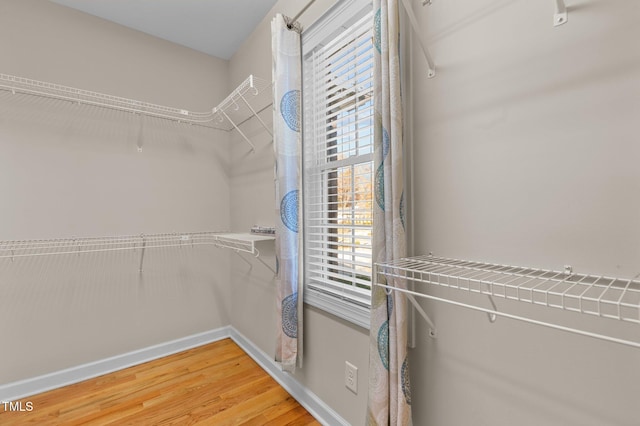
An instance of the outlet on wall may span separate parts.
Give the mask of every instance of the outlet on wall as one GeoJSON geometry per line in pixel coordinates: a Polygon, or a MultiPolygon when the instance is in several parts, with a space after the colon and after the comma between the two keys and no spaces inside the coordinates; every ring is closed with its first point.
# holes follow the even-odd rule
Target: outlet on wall
{"type": "Polygon", "coordinates": [[[345,360],[345,386],[357,395],[357,390],[358,376],[357,374],[358,368],[352,364],[345,360]]]}

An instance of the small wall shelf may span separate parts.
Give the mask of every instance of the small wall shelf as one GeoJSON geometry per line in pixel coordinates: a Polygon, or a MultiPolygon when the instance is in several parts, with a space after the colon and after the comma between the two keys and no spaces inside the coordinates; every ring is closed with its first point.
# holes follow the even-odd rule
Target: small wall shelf
{"type": "Polygon", "coordinates": [[[256,243],[264,241],[275,241],[275,235],[266,235],[250,233],[240,233],[238,234],[229,233],[218,235],[216,246],[234,250],[239,254],[243,252],[251,254],[261,263],[275,274],[278,272],[260,257],[260,253],[256,246],[256,243]]]}
{"type": "Polygon", "coordinates": [[[197,112],[154,104],[76,88],[5,74],[0,74],[0,90],[10,91],[14,94],[21,93],[37,96],[62,100],[71,102],[133,113],[184,123],[228,131],[237,129],[243,138],[255,149],[254,145],[238,126],[255,116],[271,135],[271,131],[257,114],[272,104],[270,87],[272,82],[250,75],[218,105],[209,111],[197,112]]]}
{"type": "Polygon", "coordinates": [[[512,300],[594,316],[613,319],[640,325],[640,281],[634,280],[571,273],[570,267],[561,272],[546,270],[426,256],[420,256],[376,264],[376,285],[383,287],[390,291],[398,291],[406,293],[410,296],[409,300],[415,303],[414,297],[425,297],[485,312],[493,316],[502,316],[624,344],[640,348],[640,341],[630,341],[583,331],[515,315],[498,312],[492,299],[493,309],[488,309],[397,287],[391,285],[381,284],[381,277],[405,279],[420,284],[428,284],[494,297],[512,300]]]}

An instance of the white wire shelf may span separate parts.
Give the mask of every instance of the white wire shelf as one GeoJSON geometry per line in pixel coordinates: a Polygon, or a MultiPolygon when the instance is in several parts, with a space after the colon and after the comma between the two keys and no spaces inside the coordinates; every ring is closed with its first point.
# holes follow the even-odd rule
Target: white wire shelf
{"type": "Polygon", "coordinates": [[[102,252],[131,250],[138,250],[167,247],[184,247],[204,245],[210,245],[259,256],[255,243],[259,241],[274,240],[273,236],[259,236],[250,234],[221,232],[201,232],[199,233],[172,233],[162,234],[100,237],[39,240],[28,240],[0,241],[0,259],[9,259],[13,260],[26,257],[49,256],[102,252]]]}
{"type": "MultiPolygon", "coordinates": [[[[82,104],[128,112],[190,124],[228,131],[239,128],[237,127],[254,116],[258,118],[263,126],[269,130],[257,114],[272,104],[271,95],[271,82],[251,75],[247,78],[218,105],[209,111],[201,112],[195,112],[183,109],[164,106],[61,85],[5,74],[0,74],[0,89],[17,93],[23,93],[36,96],[51,98],[82,104]]],[[[242,137],[255,147],[241,131],[242,137]]]]}
{"type": "Polygon", "coordinates": [[[248,233],[225,233],[216,235],[216,244],[218,247],[222,247],[242,252],[250,253],[257,257],[260,253],[255,244],[262,241],[275,241],[275,235],[260,235],[248,233]]]}
{"type": "Polygon", "coordinates": [[[212,113],[216,120],[218,128],[225,130],[230,131],[259,113],[266,108],[272,105],[272,95],[271,88],[272,84],[270,81],[250,75],[218,105],[212,109],[212,113]]]}
{"type": "MultiPolygon", "coordinates": [[[[376,264],[376,284],[390,291],[399,291],[407,294],[411,302],[416,305],[414,296],[437,300],[489,313],[495,321],[495,315],[508,317],[554,328],[626,344],[640,348],[640,342],[629,341],[568,328],[560,325],[546,323],[515,315],[498,312],[493,301],[493,297],[528,303],[536,305],[594,316],[613,319],[640,325],[640,281],[634,280],[547,270],[435,257],[431,255],[399,259],[389,262],[376,264]],[[382,277],[400,279],[489,296],[494,309],[488,309],[426,294],[419,290],[413,291],[383,283],[382,277]]],[[[420,313],[434,329],[432,322],[422,310],[420,313]]]]}

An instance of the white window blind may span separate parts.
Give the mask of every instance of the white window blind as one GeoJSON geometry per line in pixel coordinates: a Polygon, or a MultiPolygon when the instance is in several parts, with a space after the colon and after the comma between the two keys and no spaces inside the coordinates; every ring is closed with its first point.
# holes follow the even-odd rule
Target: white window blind
{"type": "Polygon", "coordinates": [[[361,8],[348,25],[343,24],[327,38],[306,53],[303,66],[304,84],[304,160],[305,268],[306,300],[344,318],[368,327],[372,276],[373,164],[373,69],[372,18],[370,3],[366,9],[361,8]]]}

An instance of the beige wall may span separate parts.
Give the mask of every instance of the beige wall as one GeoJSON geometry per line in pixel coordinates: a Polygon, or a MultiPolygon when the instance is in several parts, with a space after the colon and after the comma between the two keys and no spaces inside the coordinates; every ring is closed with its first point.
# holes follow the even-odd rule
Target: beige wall
{"type": "MultiPolygon", "coordinates": [[[[436,78],[427,81],[424,61],[415,45],[406,68],[411,84],[406,92],[413,165],[413,252],[556,269],[570,263],[577,271],[631,277],[638,273],[639,213],[636,126],[640,98],[637,12],[632,0],[570,2],[569,24],[552,28],[553,2],[458,0],[414,7],[439,70],[436,78]]],[[[274,225],[273,153],[270,137],[254,119],[242,126],[257,146],[254,154],[236,133],[226,134],[150,120],[143,127],[144,152],[135,151],[140,128],[138,117],[0,92],[0,240],[230,229],[244,232],[252,225],[274,225]]],[[[144,274],[139,277],[137,253],[0,262],[0,323],[5,324],[0,359],[0,384],[111,356],[230,323],[265,352],[274,354],[275,300],[273,273],[256,261],[207,249],[190,253],[167,250],[146,253],[144,274]]],[[[417,348],[411,351],[414,419],[415,425],[632,425],[637,423],[636,397],[640,392],[640,354],[637,350],[502,319],[491,325],[482,314],[434,303],[423,304],[438,326],[439,338],[431,341],[422,322],[417,327],[417,348]]],[[[0,72],[194,110],[204,110],[215,104],[249,74],[271,78],[270,21],[274,13],[297,14],[301,1],[280,0],[230,62],[221,61],[41,0],[0,0],[0,72]]],[[[305,360],[294,376],[353,425],[364,424],[368,361],[368,332],[309,306],[305,308],[305,360]],[[359,391],[356,396],[343,386],[345,360],[359,367],[359,391]]],[[[557,315],[535,307],[500,303],[500,309],[637,339],[637,328],[571,314],[557,315]]],[[[301,19],[306,27],[334,3],[318,0],[301,19]]],[[[267,262],[274,262],[271,242],[258,246],[267,262]]],[[[270,107],[260,114],[270,124],[270,107]]]]}
{"type": "MultiPolygon", "coordinates": [[[[568,263],[577,272],[632,278],[640,272],[640,179],[637,117],[640,111],[640,34],[638,6],[634,1],[568,1],[569,23],[553,28],[554,1],[436,0],[431,7],[414,6],[439,72],[434,80],[427,80],[425,61],[416,45],[412,53],[413,85],[409,92],[413,99],[414,229],[415,253],[466,259],[560,270],[568,263]]],[[[640,350],[502,319],[491,325],[485,315],[437,303],[423,304],[440,329],[438,340],[431,340],[423,323],[419,322],[417,348],[411,356],[415,423],[423,425],[632,425],[638,422],[637,397],[640,393],[640,350]]],[[[590,319],[578,314],[556,315],[547,309],[501,303],[499,309],[638,340],[638,327],[604,319],[590,319]]],[[[466,300],[489,308],[486,298],[466,300]]],[[[442,291],[438,295],[456,296],[442,291]]]]}
{"type": "MultiPolygon", "coordinates": [[[[368,331],[345,322],[312,307],[304,306],[304,366],[295,373],[296,379],[319,397],[350,423],[356,425],[364,424],[366,408],[366,396],[368,361],[368,331]],[[345,360],[358,367],[359,390],[356,396],[344,386],[345,360]]],[[[232,196],[232,225],[234,230],[246,230],[253,224],[275,226],[275,211],[273,147],[269,136],[255,121],[246,125],[247,132],[253,135],[257,146],[256,154],[248,154],[248,147],[236,136],[232,138],[233,147],[232,196]]],[[[232,323],[235,327],[268,354],[275,354],[275,324],[276,320],[275,283],[272,273],[255,261],[253,268],[240,260],[234,259],[232,269],[232,298],[233,302],[232,323]]],[[[271,79],[271,19],[277,12],[293,17],[306,2],[280,0],[230,61],[230,74],[233,80],[240,81],[251,73],[266,78],[271,79]]],[[[308,26],[334,3],[330,0],[315,2],[300,19],[303,26],[308,26]]],[[[273,245],[264,248],[265,259],[273,264],[273,245]]],[[[272,111],[270,107],[262,116],[266,122],[272,123],[272,111]]]]}
{"type": "MultiPolygon", "coordinates": [[[[2,91],[0,95],[0,240],[83,237],[219,230],[230,228],[229,142],[227,133],[118,112],[2,91]],[[143,141],[143,153],[137,153],[137,141],[143,141]]],[[[4,328],[0,356],[0,383],[11,382],[116,355],[229,324],[229,255],[220,249],[147,249],[142,276],[138,272],[140,252],[0,260],[0,322],[4,328]]],[[[210,109],[227,95],[228,63],[43,0],[0,0],[0,72],[195,111],[210,109]]]]}
{"type": "MultiPolygon", "coordinates": [[[[424,59],[415,41],[405,69],[411,83],[404,94],[412,111],[407,114],[413,166],[412,248],[415,255],[432,251],[442,256],[555,269],[569,263],[579,272],[632,277],[639,273],[638,176],[635,116],[640,110],[637,13],[632,1],[569,3],[569,24],[558,28],[552,26],[553,2],[457,0],[453,2],[436,2],[428,8],[412,2],[439,70],[436,78],[428,81],[424,59]]],[[[423,303],[438,325],[439,339],[431,340],[423,323],[417,322],[417,348],[411,351],[414,425],[630,425],[637,421],[634,396],[640,394],[640,353],[634,349],[502,319],[491,325],[485,315],[437,303],[423,303]]],[[[307,306],[305,313],[305,366],[295,376],[353,424],[364,424],[368,357],[367,332],[307,306]],[[356,397],[343,387],[344,360],[354,362],[360,369],[360,391],[356,397]]],[[[242,230],[254,224],[274,224],[272,156],[269,138],[255,126],[259,147],[257,155],[249,156],[245,147],[233,146],[232,225],[242,230]]],[[[273,280],[269,273],[239,262],[233,264],[233,324],[266,352],[273,353],[275,314],[273,280]]],[[[302,6],[281,0],[230,62],[231,75],[238,80],[250,72],[270,76],[269,20],[276,11],[292,16],[302,6]]],[[[536,307],[499,303],[499,309],[637,340],[637,326],[573,314],[560,314],[536,307]]],[[[307,26],[332,4],[316,2],[316,9],[304,15],[307,26]]],[[[465,302],[485,304],[489,301],[461,297],[465,302]]]]}

